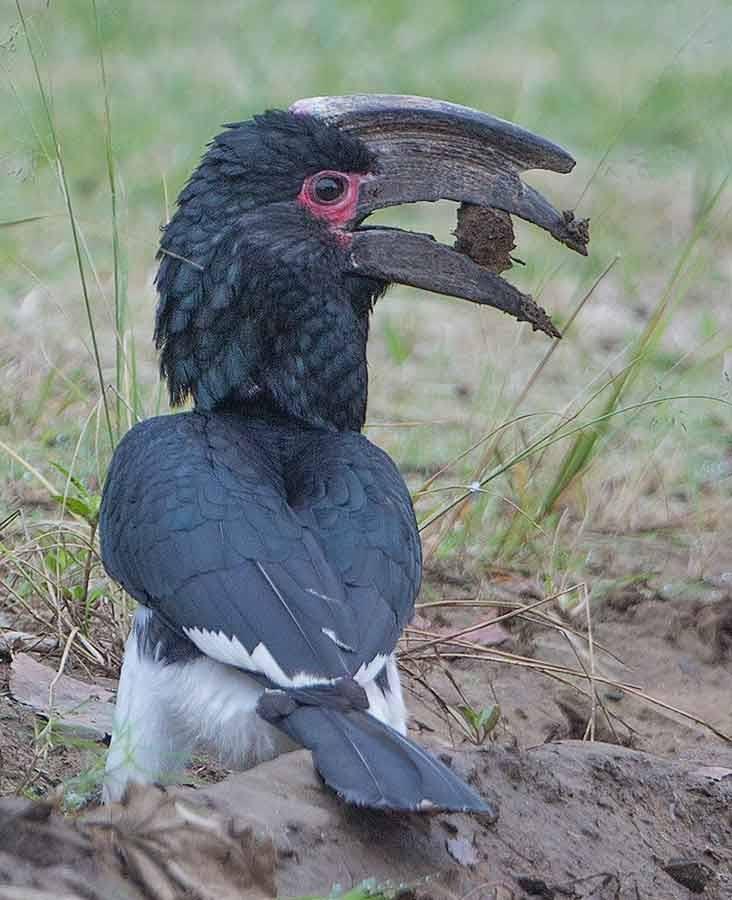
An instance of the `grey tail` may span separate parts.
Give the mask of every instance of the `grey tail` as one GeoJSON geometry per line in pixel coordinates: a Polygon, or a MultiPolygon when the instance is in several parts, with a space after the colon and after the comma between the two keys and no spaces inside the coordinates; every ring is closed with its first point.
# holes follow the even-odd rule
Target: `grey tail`
{"type": "Polygon", "coordinates": [[[495,809],[430,753],[364,711],[357,709],[341,709],[325,706],[289,704],[277,714],[260,703],[260,714],[294,740],[312,752],[315,766],[327,785],[347,802],[358,806],[397,811],[447,811],[479,813],[496,818],[495,809]]]}

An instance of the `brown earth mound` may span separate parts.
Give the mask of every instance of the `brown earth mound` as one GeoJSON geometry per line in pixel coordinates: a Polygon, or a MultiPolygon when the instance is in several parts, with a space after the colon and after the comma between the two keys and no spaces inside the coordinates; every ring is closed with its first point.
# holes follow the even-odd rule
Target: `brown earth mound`
{"type": "Polygon", "coordinates": [[[456,769],[500,805],[500,819],[494,824],[459,815],[393,816],[345,807],[323,789],[305,752],[290,754],[201,790],[181,788],[168,792],[153,788],[133,792],[127,806],[95,811],[75,821],[65,820],[44,805],[5,799],[0,808],[0,898],[138,900],[142,898],[249,898],[327,895],[335,884],[346,890],[369,878],[416,898],[556,898],[621,900],[732,897],[732,769],[664,760],[618,746],[567,741],[518,752],[497,748],[449,755],[456,769]]]}

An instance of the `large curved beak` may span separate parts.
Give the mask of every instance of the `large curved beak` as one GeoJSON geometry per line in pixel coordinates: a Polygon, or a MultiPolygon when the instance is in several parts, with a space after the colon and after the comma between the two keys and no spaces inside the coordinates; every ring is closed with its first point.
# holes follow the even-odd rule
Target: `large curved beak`
{"type": "MultiPolygon", "coordinates": [[[[356,226],[375,210],[395,205],[445,199],[500,212],[498,222],[513,235],[507,213],[532,222],[575,251],[586,256],[589,237],[587,222],[576,220],[571,212],[558,212],[541,194],[521,181],[520,174],[528,169],[542,169],[568,174],[576,163],[564,149],[518,126],[470,108],[432,99],[398,95],[354,95],[303,99],[292,105],[291,112],[313,115],[357,137],[373,152],[377,171],[360,186],[356,226]]],[[[547,317],[530,299],[496,274],[503,267],[481,265],[460,232],[459,221],[456,248],[449,248],[427,236],[379,227],[356,227],[351,240],[354,271],[390,282],[403,283],[497,307],[555,336],[559,336],[547,317]]],[[[473,231],[481,219],[473,217],[473,231]]]]}

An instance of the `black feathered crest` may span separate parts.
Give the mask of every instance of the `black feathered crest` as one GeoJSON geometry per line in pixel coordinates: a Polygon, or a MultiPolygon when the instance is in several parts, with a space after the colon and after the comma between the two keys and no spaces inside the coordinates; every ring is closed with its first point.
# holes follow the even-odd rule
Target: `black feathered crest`
{"type": "Polygon", "coordinates": [[[226,130],[214,138],[204,160],[209,157],[221,160],[226,175],[258,179],[264,193],[263,200],[271,197],[274,183],[282,179],[282,190],[286,191],[286,179],[294,179],[289,182],[290,189],[297,193],[304,177],[326,168],[347,172],[368,172],[374,161],[371,153],[359,140],[311,116],[295,114],[279,110],[271,110],[248,121],[224,125],[226,130]]]}
{"type": "Polygon", "coordinates": [[[232,124],[214,138],[200,164],[178,198],[178,208],[162,234],[156,283],[160,298],[156,318],[155,342],[161,353],[161,374],[167,380],[172,403],[179,404],[191,395],[198,409],[237,408],[254,400],[319,425],[360,429],[365,411],[367,313],[383,285],[367,279],[344,279],[340,260],[343,250],[328,236],[324,224],[314,220],[295,202],[305,177],[323,169],[365,173],[375,165],[369,150],[358,140],[307,115],[272,110],[243,123],[232,124]]]}

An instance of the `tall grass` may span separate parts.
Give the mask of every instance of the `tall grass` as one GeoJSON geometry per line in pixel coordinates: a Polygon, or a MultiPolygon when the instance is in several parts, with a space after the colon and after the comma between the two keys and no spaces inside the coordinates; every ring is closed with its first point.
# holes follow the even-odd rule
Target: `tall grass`
{"type": "MultiPolygon", "coordinates": [[[[128,298],[128,253],[122,229],[124,216],[118,171],[114,153],[110,88],[105,61],[103,26],[96,0],[90,1],[90,10],[94,23],[104,124],[104,155],[111,205],[109,222],[112,252],[114,345],[111,349],[115,372],[114,386],[110,388],[104,376],[98,325],[98,311],[90,288],[87,266],[91,268],[97,285],[99,298],[103,303],[106,298],[75,208],[65,162],[65,152],[57,129],[52,101],[42,75],[38,52],[29,22],[24,12],[21,0],[16,0],[16,8],[32,67],[45,124],[52,141],[52,148],[48,147],[32,120],[31,127],[50,165],[54,166],[72,238],[80,288],[86,319],[88,337],[91,345],[105,427],[109,447],[101,456],[108,459],[110,452],[127,429],[142,417],[142,404],[137,374],[135,343],[129,319],[128,298]],[[114,415],[109,400],[110,392],[114,393],[114,415]]],[[[0,224],[7,227],[41,221],[46,216],[29,216],[0,224]]]]}
{"type": "MultiPolygon", "coordinates": [[[[722,180],[698,217],[692,232],[682,247],[667,283],[642,331],[632,344],[628,354],[630,362],[607,386],[599,415],[585,427],[580,427],[554,473],[549,473],[549,484],[535,511],[528,516],[514,517],[499,544],[500,551],[510,558],[525,541],[529,527],[541,522],[555,510],[560,499],[584,474],[612,436],[611,430],[618,422],[618,413],[626,413],[634,409],[621,410],[621,401],[643,372],[644,366],[668,326],[673,305],[680,302],[684,295],[684,290],[680,289],[695,249],[709,227],[710,221],[730,179],[728,174],[722,180]]],[[[676,400],[697,400],[701,402],[726,402],[720,398],[706,396],[660,397],[648,402],[652,405],[672,403],[676,400]]],[[[689,281],[684,286],[688,291],[689,281]]]]}
{"type": "MultiPolygon", "coordinates": [[[[7,541],[2,535],[3,566],[0,588],[12,607],[41,633],[50,630],[66,649],[62,666],[73,644],[76,657],[110,674],[117,670],[130,607],[120,590],[103,576],[96,537],[101,495],[98,487],[88,486],[74,472],[93,420],[106,436],[101,443],[97,432],[93,440],[100,483],[116,442],[142,414],[134,347],[128,312],[128,268],[119,177],[113,147],[110,89],[105,63],[102,23],[95,0],[91,0],[89,12],[94,19],[104,128],[104,152],[111,205],[109,218],[113,290],[112,315],[114,341],[108,347],[101,342],[99,325],[107,299],[77,212],[50,91],[42,74],[41,58],[30,20],[26,17],[21,0],[16,0],[16,9],[31,64],[45,129],[50,136],[51,146],[46,143],[30,112],[21,107],[49,165],[54,169],[71,236],[87,332],[93,360],[98,397],[81,427],[71,459],[65,465],[52,458],[48,461],[57,473],[48,477],[9,443],[0,441],[0,449],[45,489],[49,500],[58,504],[57,520],[22,521],[20,534],[7,541]],[[114,385],[107,385],[102,356],[114,358],[114,385]],[[54,483],[62,475],[62,488],[54,483]],[[90,285],[97,284],[96,296],[90,285]]],[[[0,223],[3,228],[16,227],[42,221],[47,216],[28,216],[0,223]]],[[[17,512],[6,517],[1,525],[7,526],[21,514],[17,512]]]]}
{"type": "MultiPolygon", "coordinates": [[[[104,102],[104,118],[105,156],[111,203],[111,216],[113,267],[115,344],[115,382],[117,439],[121,436],[125,387],[125,373],[128,368],[131,383],[132,413],[139,415],[139,394],[137,388],[134,342],[126,343],[128,306],[127,301],[127,256],[124,245],[120,238],[120,215],[118,191],[118,180],[113,149],[110,95],[104,56],[102,27],[96,0],[92,0],[101,84],[104,102]]],[[[133,423],[128,417],[128,428],[133,423]]]]}
{"type": "Polygon", "coordinates": [[[699,217],[691,234],[681,250],[668,282],[644,328],[632,346],[629,355],[631,362],[614,381],[603,406],[599,426],[580,433],[565,456],[540,505],[537,517],[542,518],[551,512],[564,491],[583,473],[591,462],[600,441],[607,435],[613,413],[617,410],[624,395],[637,379],[644,363],[659,341],[668,323],[673,301],[679,303],[685,294],[678,288],[695,248],[709,226],[711,217],[729,181],[729,174],[721,182],[699,217]]]}
{"type": "Polygon", "coordinates": [[[51,105],[41,74],[35,48],[20,0],[16,0],[16,6],[27,48],[32,63],[39,95],[49,132],[53,141],[53,150],[49,151],[39,136],[39,140],[50,163],[56,166],[59,184],[64,200],[71,232],[78,269],[79,279],[93,352],[96,370],[110,447],[114,447],[115,439],[96,331],[81,244],[78,222],[75,214],[64,162],[63,151],[58,137],[51,105]]]}

